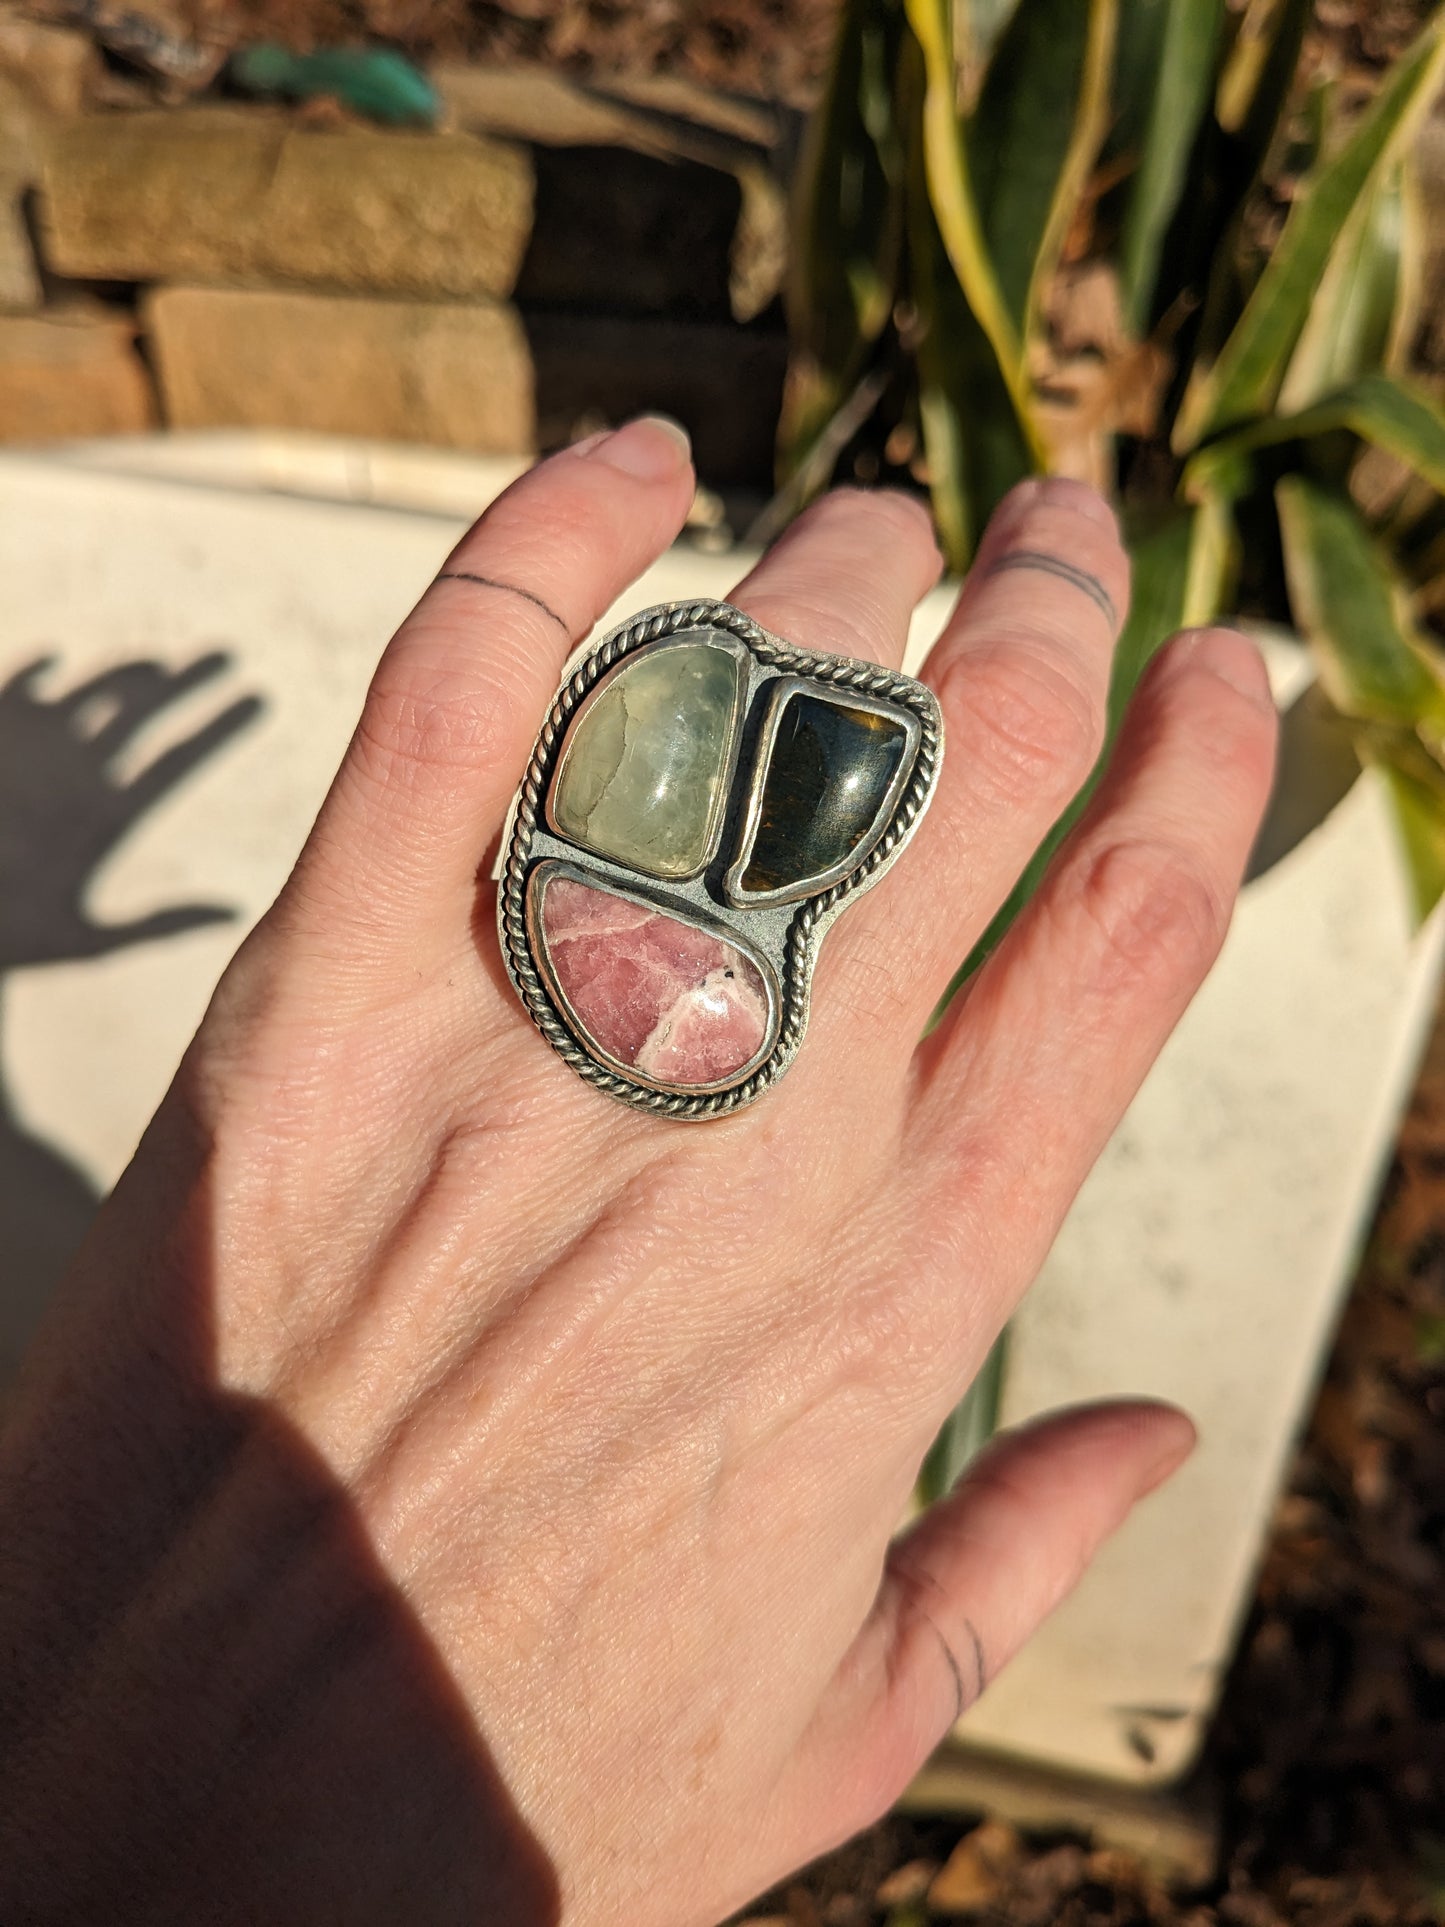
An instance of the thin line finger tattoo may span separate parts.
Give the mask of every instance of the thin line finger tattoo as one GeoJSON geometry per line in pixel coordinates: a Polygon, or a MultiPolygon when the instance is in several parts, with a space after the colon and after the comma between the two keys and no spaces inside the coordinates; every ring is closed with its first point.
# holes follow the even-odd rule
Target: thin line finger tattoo
{"type": "Polygon", "coordinates": [[[473,572],[461,570],[443,570],[435,579],[439,581],[449,580],[469,582],[519,596],[539,609],[555,623],[570,640],[570,631],[566,622],[537,594],[520,586],[495,579],[473,572]]]}
{"type": "Polygon", "coordinates": [[[991,565],[988,573],[993,574],[1015,569],[1037,571],[1053,575],[1077,588],[1090,598],[1114,627],[1118,627],[1119,617],[1114,601],[1101,581],[1091,573],[1059,557],[1043,551],[1020,549],[1007,552],[991,565]]]}

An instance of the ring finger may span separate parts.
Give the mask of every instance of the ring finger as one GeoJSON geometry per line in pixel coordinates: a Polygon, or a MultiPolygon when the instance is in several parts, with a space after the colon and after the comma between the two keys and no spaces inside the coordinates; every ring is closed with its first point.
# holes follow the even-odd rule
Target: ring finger
{"type": "Polygon", "coordinates": [[[943,707],[946,751],[936,797],[897,873],[846,917],[819,966],[828,988],[820,999],[815,1029],[848,1036],[854,1058],[859,1042],[873,1035],[894,1054],[901,1034],[910,1048],[958,965],[985,929],[1046,834],[1088,777],[1103,741],[1112,654],[1128,600],[1128,565],[1112,512],[1093,490],[1069,480],[1026,482],[1004,501],[985,535],[959,601],[921,671],[943,707]]]}
{"type": "Polygon", "coordinates": [[[918,502],[896,491],[841,488],[828,493],[800,516],[733,592],[731,601],[775,634],[805,649],[830,652],[895,668],[901,663],[913,609],[938,579],[943,564],[927,514],[918,502]]]}

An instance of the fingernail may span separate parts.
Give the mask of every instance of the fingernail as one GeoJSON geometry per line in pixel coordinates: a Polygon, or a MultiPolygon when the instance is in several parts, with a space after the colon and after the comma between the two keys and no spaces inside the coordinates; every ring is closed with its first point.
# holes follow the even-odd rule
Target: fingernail
{"type": "Polygon", "coordinates": [[[1108,502],[1089,485],[1069,478],[1048,476],[1031,478],[1015,486],[1001,502],[989,526],[989,532],[996,540],[999,530],[1012,530],[1021,519],[1039,509],[1048,508],[1069,510],[1114,534],[1117,530],[1117,519],[1108,502]]]}
{"type": "Polygon", "coordinates": [[[1138,1496],[1142,1498],[1162,1484],[1191,1457],[1198,1444],[1197,1429],[1188,1415],[1177,1407],[1161,1406],[1160,1418],[1166,1414],[1171,1423],[1159,1426],[1162,1434],[1157,1455],[1147,1468],[1141,1480],[1138,1496]]]}
{"type": "Polygon", "coordinates": [[[691,444],[687,431],[670,417],[654,414],[641,416],[602,438],[587,454],[586,459],[597,461],[633,478],[648,482],[660,482],[677,476],[690,460],[691,444]]]}
{"type": "Polygon", "coordinates": [[[1275,706],[1267,669],[1258,646],[1243,632],[1232,627],[1217,626],[1185,633],[1176,645],[1182,656],[1193,664],[1203,667],[1256,706],[1273,711],[1275,706]]]}
{"type": "Polygon", "coordinates": [[[988,524],[990,532],[1010,526],[1033,507],[1039,498],[1042,482],[1037,478],[1031,478],[1014,486],[996,508],[988,524]]]}
{"type": "Polygon", "coordinates": [[[1105,499],[1087,483],[1065,477],[1046,477],[1041,482],[1035,500],[1036,505],[1068,509],[1112,532],[1117,528],[1117,521],[1113,510],[1105,499]]]}

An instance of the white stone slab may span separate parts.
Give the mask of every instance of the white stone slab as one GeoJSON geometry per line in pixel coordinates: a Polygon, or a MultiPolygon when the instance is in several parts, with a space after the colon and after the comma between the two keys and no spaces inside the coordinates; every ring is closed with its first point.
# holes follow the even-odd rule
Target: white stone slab
{"type": "MultiPolygon", "coordinates": [[[[1076,1596],[964,1723],[974,1741],[1066,1766],[1142,1781],[1172,1775],[1191,1757],[1218,1684],[1290,1441],[1304,1410],[1429,1010],[1441,952],[1440,929],[1413,945],[1390,829],[1378,795],[1362,784],[1325,827],[1249,890],[1224,957],[1092,1178],[1016,1328],[1005,1392],[1006,1419],[1080,1397],[1144,1391],[1179,1399],[1201,1423],[1203,1447],[1185,1475],[1142,1508],[1076,1596]]],[[[235,906],[234,922],[90,961],[15,971],[0,983],[0,1089],[16,1121],[0,1138],[0,1212],[4,1161],[25,1153],[98,1193],[123,1167],[232,949],[282,881],[346,741],[376,654],[464,526],[460,515],[426,511],[478,507],[509,475],[448,455],[392,478],[408,511],[356,504],[377,494],[384,466],[349,449],[230,439],[138,450],[126,476],[124,449],[81,463],[17,456],[0,459],[0,565],[8,594],[0,677],[42,652],[57,656],[52,689],[139,655],[179,664],[212,647],[231,649],[238,667],[154,733],[174,738],[233,694],[259,692],[266,714],[151,813],[98,876],[95,910],[116,918],[199,898],[235,906]],[[168,461],[192,480],[165,479],[168,461]]],[[[724,595],[751,558],[673,551],[614,613],[689,594],[724,595]]],[[[13,1278],[0,1295],[0,1358],[16,1349],[29,1315],[13,1278]]],[[[940,592],[919,615],[911,660],[937,627],[948,599],[940,592]]]]}
{"type": "Polygon", "coordinates": [[[286,431],[216,430],[98,438],[45,450],[47,458],[116,474],[145,475],[232,489],[252,489],[469,519],[530,465],[527,457],[475,455],[423,446],[286,431]]]}
{"type": "Polygon", "coordinates": [[[1024,1651],[961,1725],[965,1737],[1037,1758],[1143,1781],[1175,1778],[1195,1755],[1229,1658],[1273,1502],[1319,1373],[1435,1004],[1444,929],[1438,920],[1413,943],[1402,870],[1382,794],[1361,781],[1323,827],[1246,891],[1223,955],[1090,1178],[1014,1327],[1001,1414],[1010,1423],[1080,1396],[1149,1392],[1181,1403],[1200,1426],[1201,1448],[1178,1478],[1141,1508],[1033,1647],[1024,1651]]]}

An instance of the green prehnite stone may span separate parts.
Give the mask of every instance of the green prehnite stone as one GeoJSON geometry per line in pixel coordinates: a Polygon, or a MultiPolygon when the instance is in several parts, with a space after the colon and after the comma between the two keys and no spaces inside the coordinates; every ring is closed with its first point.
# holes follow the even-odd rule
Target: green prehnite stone
{"type": "Polygon", "coordinates": [[[832,870],[864,845],[874,830],[905,751],[908,733],[901,721],[799,693],[786,703],[771,749],[762,795],[760,819],[751,855],[741,879],[741,892],[757,894],[791,887],[832,870]]]}
{"type": "Polygon", "coordinates": [[[578,723],[566,749],[551,807],[555,828],[572,841],[638,871],[659,878],[681,878],[697,872],[708,859],[729,761],[740,666],[731,654],[708,643],[679,643],[639,657],[614,672],[578,723]]]}

